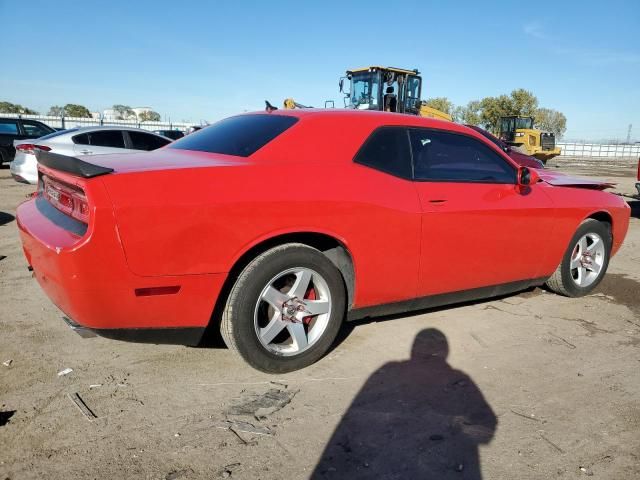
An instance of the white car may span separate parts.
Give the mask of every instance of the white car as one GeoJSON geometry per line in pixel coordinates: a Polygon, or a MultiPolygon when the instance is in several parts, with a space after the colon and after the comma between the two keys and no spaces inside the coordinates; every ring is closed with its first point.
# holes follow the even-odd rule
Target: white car
{"type": "Polygon", "coordinates": [[[55,132],[37,139],[21,140],[14,140],[16,152],[14,160],[10,163],[10,170],[13,177],[16,181],[23,183],[37,184],[38,179],[37,170],[36,150],[43,150],[70,156],[112,154],[117,153],[133,153],[154,150],[169,144],[172,140],[145,130],[135,128],[108,126],[74,128],[55,132]]]}

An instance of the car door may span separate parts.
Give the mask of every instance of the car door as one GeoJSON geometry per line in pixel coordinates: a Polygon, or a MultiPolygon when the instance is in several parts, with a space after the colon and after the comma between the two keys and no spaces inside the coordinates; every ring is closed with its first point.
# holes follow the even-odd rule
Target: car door
{"type": "Polygon", "coordinates": [[[486,143],[468,135],[432,129],[412,128],[410,134],[413,157],[415,183],[423,212],[421,259],[418,291],[420,296],[459,291],[537,278],[547,247],[545,236],[551,232],[553,225],[554,208],[551,201],[539,185],[524,187],[516,184],[517,168],[486,143]]]}
{"type": "Polygon", "coordinates": [[[120,153],[127,153],[123,131],[116,129],[102,129],[81,133],[72,137],[74,145],[74,153],[80,155],[94,155],[120,153]]]}
{"type": "Polygon", "coordinates": [[[15,154],[15,149],[13,145],[14,140],[19,140],[25,138],[22,134],[18,124],[18,119],[13,119],[4,118],[0,120],[0,163],[12,161],[15,154]]]}
{"type": "Polygon", "coordinates": [[[33,139],[42,137],[50,134],[54,132],[53,129],[39,122],[31,120],[21,120],[23,131],[26,138],[33,139]]]}

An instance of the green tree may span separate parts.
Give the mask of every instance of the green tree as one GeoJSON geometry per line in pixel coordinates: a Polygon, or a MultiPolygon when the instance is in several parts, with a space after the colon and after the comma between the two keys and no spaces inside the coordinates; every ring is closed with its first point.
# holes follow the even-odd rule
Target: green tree
{"type": "Polygon", "coordinates": [[[481,124],[487,129],[495,133],[499,133],[500,123],[500,118],[504,116],[516,115],[519,116],[534,116],[537,110],[538,102],[537,97],[530,92],[524,89],[518,89],[512,91],[510,95],[501,95],[497,97],[485,97],[480,102],[480,113],[481,124]]]}
{"type": "Polygon", "coordinates": [[[131,107],[124,105],[116,104],[118,105],[113,105],[112,109],[116,112],[116,119],[123,120],[131,119],[136,117],[135,113],[131,107]]]}
{"type": "Polygon", "coordinates": [[[454,113],[454,105],[448,98],[444,97],[437,97],[428,99],[423,103],[427,106],[451,115],[454,113]]]}
{"type": "Polygon", "coordinates": [[[64,115],[64,107],[53,105],[55,106],[51,106],[49,110],[47,115],[52,116],[60,117],[64,115]]]}
{"type": "Polygon", "coordinates": [[[558,111],[546,108],[538,108],[534,116],[534,122],[535,126],[544,132],[550,132],[555,134],[557,139],[562,137],[566,130],[566,119],[565,115],[558,111]]]}
{"type": "Polygon", "coordinates": [[[84,106],[76,104],[66,104],[64,107],[64,112],[65,116],[71,117],[84,118],[91,118],[91,112],[84,106]]]}
{"type": "Polygon", "coordinates": [[[465,106],[459,106],[455,108],[454,113],[454,120],[459,123],[474,125],[481,125],[482,121],[480,113],[480,107],[481,101],[475,100],[470,102],[465,106]]]}
{"type": "Polygon", "coordinates": [[[38,112],[27,107],[25,107],[19,104],[14,104],[10,102],[4,101],[0,101],[0,112],[5,113],[24,114],[33,115],[37,115],[38,112]]]}
{"type": "Polygon", "coordinates": [[[533,117],[538,109],[538,99],[533,93],[524,89],[518,89],[511,92],[510,96],[512,104],[511,107],[514,115],[533,117]]]}
{"type": "Polygon", "coordinates": [[[155,122],[159,122],[161,119],[160,114],[154,111],[142,111],[138,116],[139,121],[143,122],[148,121],[155,122]]]}

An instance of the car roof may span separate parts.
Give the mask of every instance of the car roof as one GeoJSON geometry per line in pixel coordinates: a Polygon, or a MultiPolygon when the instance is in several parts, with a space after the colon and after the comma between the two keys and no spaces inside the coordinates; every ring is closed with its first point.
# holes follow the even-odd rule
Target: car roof
{"type": "Polygon", "coordinates": [[[366,120],[371,123],[381,126],[412,126],[426,128],[432,128],[467,134],[484,139],[481,134],[466,126],[451,121],[415,115],[398,113],[368,110],[320,108],[304,108],[302,109],[280,109],[269,112],[265,110],[245,113],[241,115],[264,114],[290,116],[302,119],[307,118],[323,118],[332,121],[349,123],[358,120],[366,120]]]}
{"type": "Polygon", "coordinates": [[[96,126],[76,127],[72,126],[69,128],[74,130],[72,133],[76,134],[81,133],[94,131],[105,130],[120,130],[135,131],[147,133],[154,134],[154,132],[149,130],[126,126],[114,125],[105,125],[103,126],[96,126]]]}

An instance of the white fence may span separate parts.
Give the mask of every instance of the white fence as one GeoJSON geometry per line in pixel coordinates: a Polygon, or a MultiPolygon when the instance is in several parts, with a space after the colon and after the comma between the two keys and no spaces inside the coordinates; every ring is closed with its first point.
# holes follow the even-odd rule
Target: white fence
{"type": "Polygon", "coordinates": [[[598,144],[576,143],[556,143],[562,149],[561,157],[606,157],[611,158],[640,157],[640,144],[598,144]]]}
{"type": "Polygon", "coordinates": [[[19,118],[36,120],[44,123],[53,128],[58,128],[67,129],[76,127],[97,126],[105,125],[112,126],[123,126],[139,128],[151,131],[156,130],[179,130],[184,131],[195,124],[187,122],[140,122],[137,120],[107,120],[103,118],[86,118],[64,117],[37,115],[27,115],[7,113],[0,113],[0,116],[7,118],[19,118]]]}

